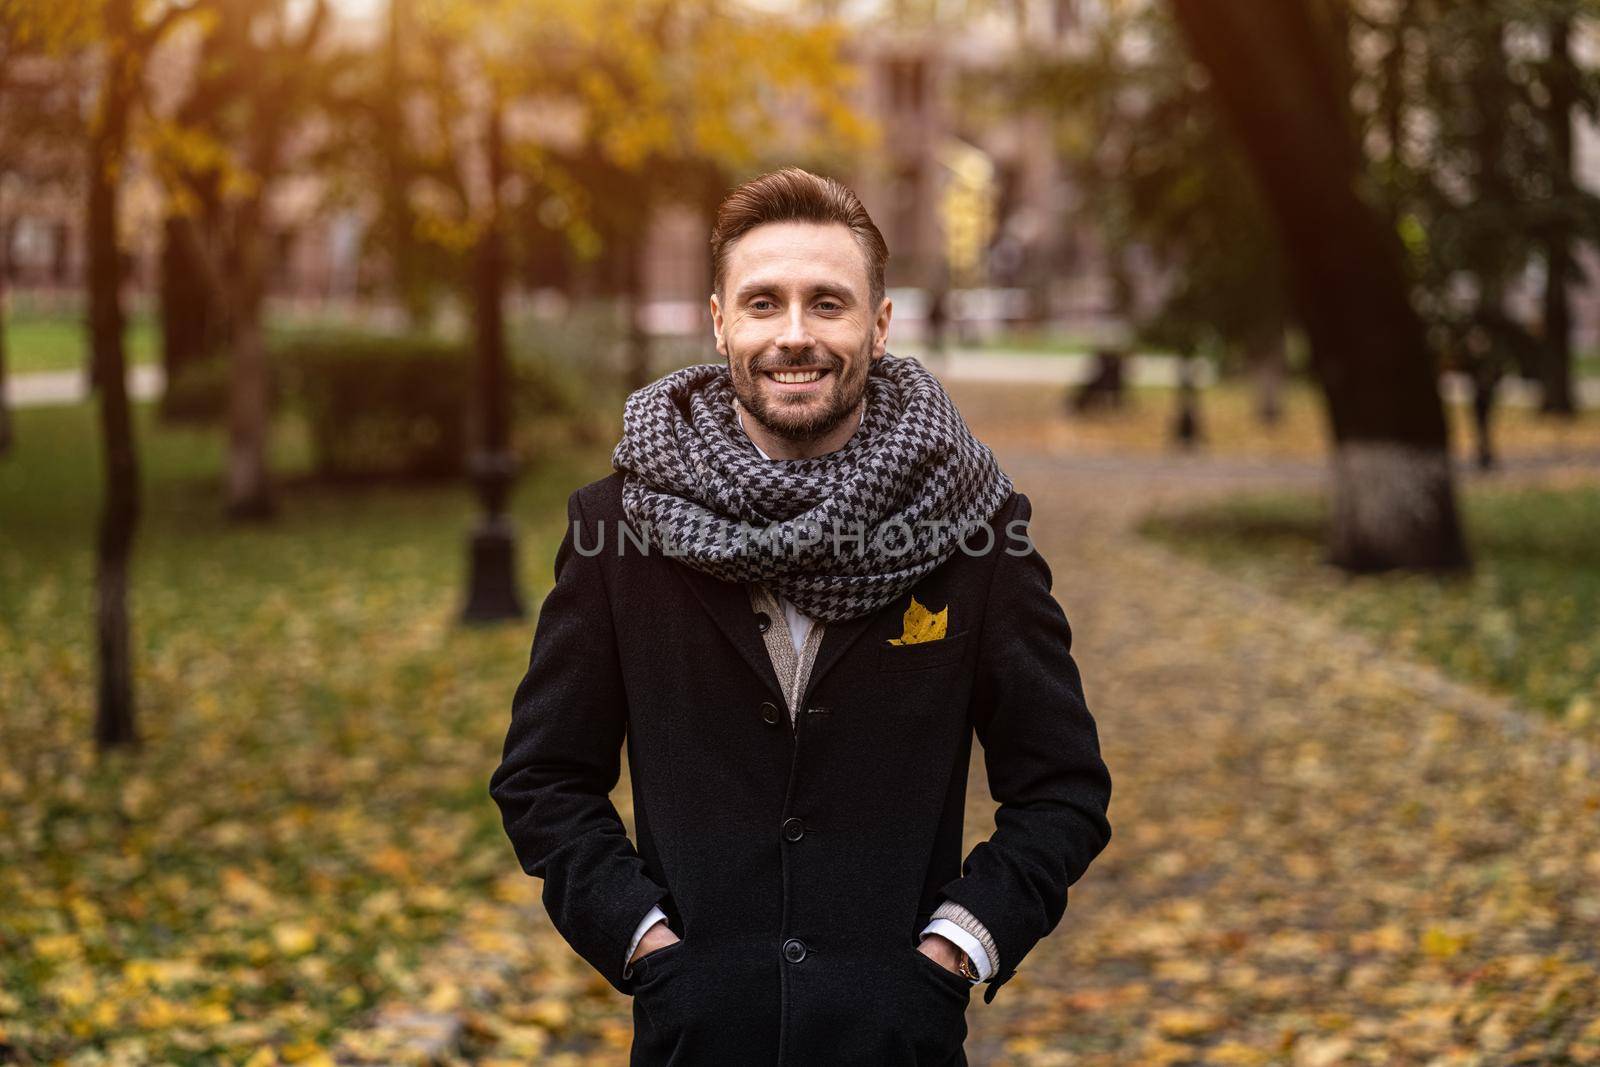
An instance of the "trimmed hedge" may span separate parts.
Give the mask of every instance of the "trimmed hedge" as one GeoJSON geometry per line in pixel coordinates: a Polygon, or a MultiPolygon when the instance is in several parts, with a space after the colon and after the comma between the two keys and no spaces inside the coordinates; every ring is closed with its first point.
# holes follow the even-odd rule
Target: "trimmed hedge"
{"type": "MultiPolygon", "coordinates": [[[[228,414],[231,366],[226,356],[216,355],[186,364],[174,379],[165,383],[160,403],[160,416],[163,421],[173,424],[226,425],[228,414]]],[[[269,410],[275,412],[283,406],[285,400],[283,383],[273,358],[269,353],[266,367],[269,410]]]]}
{"type": "Polygon", "coordinates": [[[274,356],[293,399],[307,417],[318,475],[334,480],[376,476],[447,477],[461,472],[465,450],[464,407],[468,386],[466,357],[458,345],[418,338],[348,333],[303,336],[280,347],[274,356]]]}
{"type": "MultiPolygon", "coordinates": [[[[268,356],[269,400],[273,412],[296,408],[308,421],[318,476],[330,479],[441,478],[463,474],[476,419],[476,360],[469,343],[443,341],[425,337],[335,329],[293,332],[273,339],[268,356]]],[[[577,430],[570,422],[585,409],[586,390],[576,371],[542,345],[527,338],[508,355],[513,435],[545,443],[577,430]]],[[[166,387],[161,414],[165,420],[226,426],[230,365],[225,354],[189,365],[166,387]]]]}
{"type": "MultiPolygon", "coordinates": [[[[308,419],[318,475],[334,480],[380,477],[436,478],[459,476],[465,471],[472,421],[476,365],[469,345],[418,337],[345,332],[304,335],[282,345],[274,355],[289,394],[308,419]]],[[[512,396],[511,416],[514,424],[570,414],[582,408],[577,384],[543,359],[515,357],[508,359],[512,396]]]]}

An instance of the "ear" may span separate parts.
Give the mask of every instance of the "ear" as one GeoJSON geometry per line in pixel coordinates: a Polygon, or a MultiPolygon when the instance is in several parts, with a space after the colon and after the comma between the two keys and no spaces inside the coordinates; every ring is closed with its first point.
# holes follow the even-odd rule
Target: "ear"
{"type": "Polygon", "coordinates": [[[874,342],[872,355],[874,359],[882,357],[885,353],[889,328],[892,315],[892,302],[886,295],[882,301],[874,325],[874,342]]]}
{"type": "Polygon", "coordinates": [[[723,318],[718,297],[714,292],[710,297],[709,304],[711,313],[716,349],[725,359],[728,355],[727,347],[723,332],[723,318]]]}

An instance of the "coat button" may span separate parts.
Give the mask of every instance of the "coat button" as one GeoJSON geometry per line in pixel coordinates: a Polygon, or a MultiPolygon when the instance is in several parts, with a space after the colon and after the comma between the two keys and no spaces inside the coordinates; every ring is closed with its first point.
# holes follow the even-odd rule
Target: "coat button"
{"type": "Polygon", "coordinates": [[[771,702],[764,702],[761,706],[762,720],[769,725],[776,725],[779,721],[779,710],[776,705],[771,702]]]}
{"type": "Polygon", "coordinates": [[[782,828],[784,837],[790,841],[797,841],[801,839],[805,832],[803,821],[798,818],[790,818],[784,822],[782,828]]]}
{"type": "Polygon", "coordinates": [[[757,612],[755,616],[758,632],[764,633],[770,628],[771,622],[771,618],[767,612],[757,612]]]}
{"type": "Polygon", "coordinates": [[[786,960],[792,963],[799,963],[806,955],[806,947],[800,939],[788,939],[783,946],[783,953],[786,960]]]}

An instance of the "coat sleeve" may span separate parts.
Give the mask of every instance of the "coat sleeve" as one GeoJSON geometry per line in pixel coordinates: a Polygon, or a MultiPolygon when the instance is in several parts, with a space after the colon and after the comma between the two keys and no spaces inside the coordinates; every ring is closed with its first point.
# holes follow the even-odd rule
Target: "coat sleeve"
{"type": "Polygon", "coordinates": [[[1056,927],[1066,908],[1068,890],[1109,842],[1111,830],[1107,815],[1112,781],[1100,754],[1096,726],[1086,704],[1078,668],[1070,653],[1071,631],[1062,608],[1050,594],[1052,578],[1048,565],[1035,549],[1025,551],[1019,521],[1031,518],[1031,502],[1019,493],[1018,506],[1005,530],[996,530],[998,555],[983,621],[973,699],[973,720],[983,751],[991,793],[998,804],[995,833],[974,847],[963,862],[962,876],[942,886],[942,896],[966,908],[989,930],[997,946],[1000,966],[983,999],[988,1003],[1036,943],[1056,927]]]}
{"type": "Polygon", "coordinates": [[[620,778],[620,754],[625,735],[627,709],[612,618],[598,552],[599,523],[585,522],[577,492],[568,501],[568,528],[555,559],[555,584],[540,609],[528,667],[514,694],[502,761],[490,778],[490,791],[524,871],[543,880],[542,900],[553,924],[572,948],[621,992],[627,992],[625,970],[631,934],[651,908],[669,893],[650,878],[609,795],[620,778]],[[581,543],[590,556],[575,550],[573,529],[581,527],[581,543]]]}

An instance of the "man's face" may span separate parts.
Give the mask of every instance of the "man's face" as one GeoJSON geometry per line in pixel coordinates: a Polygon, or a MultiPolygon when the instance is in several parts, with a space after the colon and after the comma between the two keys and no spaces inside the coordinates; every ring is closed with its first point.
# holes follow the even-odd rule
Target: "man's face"
{"type": "Polygon", "coordinates": [[[725,303],[713,294],[710,302],[719,353],[727,357],[732,384],[741,406],[772,434],[797,442],[817,440],[838,427],[861,403],[871,362],[884,355],[892,304],[886,297],[871,307],[866,257],[847,225],[781,221],[753,227],[734,243],[727,258],[723,289],[725,303]]]}

